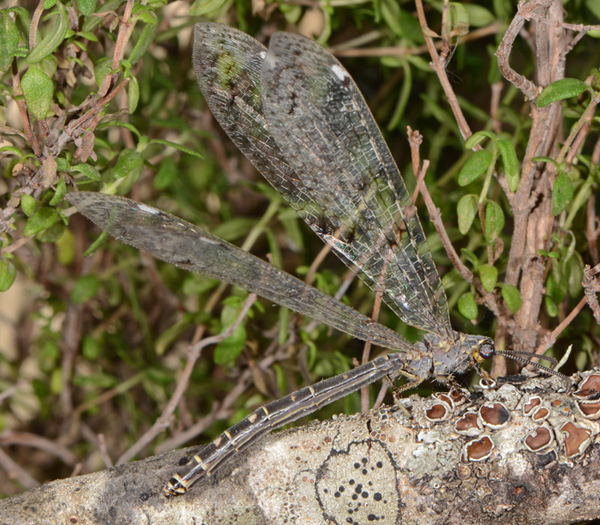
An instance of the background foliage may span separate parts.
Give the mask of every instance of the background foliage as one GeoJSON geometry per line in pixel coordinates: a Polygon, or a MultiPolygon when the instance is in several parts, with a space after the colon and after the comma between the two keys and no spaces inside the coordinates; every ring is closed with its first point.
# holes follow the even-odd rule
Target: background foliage
{"type": "MultiPolygon", "coordinates": [[[[196,21],[215,20],[237,26],[265,43],[276,30],[300,31],[335,49],[363,92],[410,188],[415,186],[405,126],[409,125],[424,136],[421,156],[431,161],[425,184],[440,209],[451,240],[488,291],[512,314],[520,308],[519,290],[503,282],[512,229],[510,204],[489,168],[492,157],[514,192],[531,125],[529,104],[514,86],[505,81],[492,119],[492,86],[502,80],[494,54],[516,6],[503,0],[453,3],[448,26],[453,44],[447,67],[458,101],[474,131],[494,132],[475,156],[464,141],[433,71],[413,2],[400,0],[305,2],[267,2],[242,0],[150,1],[48,1],[4,3],[0,12],[0,300],[0,462],[16,479],[0,476],[0,493],[8,495],[47,480],[99,469],[117,461],[159,418],[179,379],[190,344],[205,335],[219,334],[237,318],[247,293],[179,270],[109,239],[87,259],[82,254],[100,234],[62,199],[71,186],[126,195],[173,213],[257,254],[295,274],[304,275],[322,246],[224,136],[203,102],[191,68],[192,26],[196,21]],[[484,195],[485,214],[479,216],[480,195],[484,195]]],[[[179,443],[205,442],[265,402],[310,383],[349,369],[361,355],[361,343],[266,303],[257,302],[234,335],[205,350],[168,430],[159,434],[138,457],[160,451],[208,413],[205,430],[179,443]]],[[[546,252],[544,305],[538,321],[540,333],[555,328],[582,297],[583,265],[599,262],[585,230],[590,198],[596,190],[598,171],[592,155],[599,134],[596,117],[573,165],[559,167],[553,204],[557,228],[546,252]]],[[[424,209],[419,212],[447,292],[456,330],[494,334],[496,318],[483,306],[479,292],[455,271],[424,209]]],[[[565,369],[570,373],[598,363],[596,322],[585,308],[562,334],[552,349],[559,357],[570,343],[576,349],[565,369]]],[[[597,86],[600,33],[590,32],[569,54],[566,76],[597,86]]],[[[344,266],[330,255],[315,276],[315,285],[333,295],[344,279],[344,266]]],[[[597,24],[600,12],[595,0],[566,1],[567,22],[597,24]]],[[[587,107],[590,95],[575,86],[574,95],[563,102],[565,135],[587,107]]],[[[532,49],[521,38],[511,53],[511,66],[528,77],[533,73],[532,49]]],[[[354,282],[344,300],[369,316],[374,298],[360,282],[354,282]]],[[[318,417],[361,409],[357,393],[323,410],[318,417]]],[[[429,26],[440,33],[444,2],[425,2],[429,26]]],[[[383,309],[379,319],[414,341],[421,336],[383,309]]]]}

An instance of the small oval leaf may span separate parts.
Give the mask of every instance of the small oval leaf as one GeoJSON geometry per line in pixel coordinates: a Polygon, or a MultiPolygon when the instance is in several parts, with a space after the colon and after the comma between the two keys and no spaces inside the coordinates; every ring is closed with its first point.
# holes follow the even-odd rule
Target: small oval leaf
{"type": "Polygon", "coordinates": [[[0,292],[6,291],[11,287],[15,280],[17,272],[15,267],[12,262],[6,259],[0,259],[0,292]]]}
{"type": "Polygon", "coordinates": [[[87,17],[88,16],[95,12],[96,6],[96,0],[78,0],[78,5],[79,9],[83,15],[87,17]]]}
{"type": "Polygon", "coordinates": [[[26,215],[30,217],[37,211],[38,205],[36,200],[32,196],[25,194],[21,194],[21,207],[26,215]]]}
{"type": "Polygon", "coordinates": [[[27,222],[24,229],[24,235],[29,236],[34,235],[53,226],[58,218],[58,213],[53,208],[45,207],[37,211],[27,222]]]}
{"type": "Polygon", "coordinates": [[[99,286],[99,279],[94,275],[85,275],[77,280],[71,292],[71,301],[76,304],[83,303],[93,298],[97,293],[99,286]]]}
{"type": "Polygon", "coordinates": [[[469,292],[462,295],[459,299],[457,305],[460,313],[466,318],[470,320],[476,319],[478,314],[478,307],[473,293],[469,292]]]}
{"type": "Polygon", "coordinates": [[[515,286],[508,284],[504,284],[501,289],[501,293],[507,307],[512,314],[517,313],[521,306],[521,299],[520,294],[518,290],[515,286]]]}
{"type": "Polygon", "coordinates": [[[517,190],[519,182],[519,164],[514,147],[511,141],[504,139],[500,139],[497,144],[501,155],[505,170],[505,172],[509,186],[510,191],[514,192],[517,190]]]}
{"type": "Polygon", "coordinates": [[[489,292],[493,291],[496,285],[498,277],[498,272],[497,268],[492,265],[488,264],[482,264],[479,269],[481,282],[485,290],[489,292]]]}
{"type": "Polygon", "coordinates": [[[485,232],[486,242],[490,245],[494,245],[495,241],[500,235],[504,226],[505,222],[504,214],[502,209],[496,202],[488,201],[485,211],[485,232]]]}
{"type": "Polygon", "coordinates": [[[492,160],[492,154],[486,150],[481,150],[476,152],[470,157],[461,170],[458,177],[458,182],[460,186],[464,186],[472,182],[484,173],[486,172],[492,160]]]}
{"type": "Polygon", "coordinates": [[[545,87],[537,98],[536,103],[537,107],[543,107],[551,103],[577,96],[591,88],[585,83],[579,79],[571,78],[563,78],[565,79],[558,80],[545,87]]]}
{"type": "Polygon", "coordinates": [[[567,173],[561,172],[556,179],[552,191],[552,212],[554,216],[558,215],[566,209],[573,197],[573,188],[567,173]]]}
{"type": "Polygon", "coordinates": [[[487,136],[492,142],[496,142],[497,136],[495,133],[487,131],[478,131],[472,135],[466,140],[465,145],[465,149],[471,149],[475,146],[481,143],[487,136]]]}
{"type": "Polygon", "coordinates": [[[464,235],[469,231],[478,211],[478,196],[473,194],[467,194],[460,199],[457,206],[458,224],[460,232],[464,235]]]}
{"type": "Polygon", "coordinates": [[[115,178],[119,178],[131,175],[134,171],[143,169],[143,159],[140,153],[132,149],[125,149],[120,154],[114,169],[115,178]]]}
{"type": "Polygon", "coordinates": [[[54,92],[54,87],[51,79],[35,65],[31,65],[23,77],[21,83],[24,95],[29,109],[34,116],[39,119],[45,118],[49,112],[54,92]]]}
{"type": "Polygon", "coordinates": [[[559,311],[558,307],[554,301],[553,302],[552,298],[546,295],[545,297],[544,295],[544,300],[547,312],[549,316],[550,317],[554,317],[558,316],[559,311]]]}
{"type": "Polygon", "coordinates": [[[71,172],[77,172],[81,173],[90,180],[95,181],[101,181],[102,178],[98,170],[94,167],[86,163],[82,163],[84,164],[79,164],[72,166],[69,168],[71,172]]]}

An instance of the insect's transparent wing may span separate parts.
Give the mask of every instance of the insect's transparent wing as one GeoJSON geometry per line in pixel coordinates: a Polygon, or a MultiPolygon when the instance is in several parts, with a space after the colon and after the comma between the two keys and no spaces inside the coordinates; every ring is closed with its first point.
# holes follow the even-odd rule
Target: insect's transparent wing
{"type": "Polygon", "coordinates": [[[243,288],[299,313],[316,319],[359,339],[370,341],[381,346],[409,353],[407,359],[416,352],[414,348],[396,332],[378,323],[311,286],[272,265],[181,219],[146,205],[121,197],[92,192],[76,192],[68,195],[67,199],[86,217],[120,241],[146,251],[158,258],[178,266],[243,288]]]}
{"type": "Polygon", "coordinates": [[[302,178],[304,193],[308,198],[299,212],[315,231],[340,254],[362,269],[371,288],[385,294],[386,303],[408,324],[449,337],[451,333],[446,297],[421,226],[404,183],[374,119],[355,83],[339,61],[313,41],[291,33],[277,33],[272,37],[261,75],[260,90],[268,128],[289,163],[302,178]]]}
{"type": "Polygon", "coordinates": [[[296,209],[306,202],[307,197],[299,180],[293,169],[288,163],[267,127],[263,112],[259,86],[261,68],[268,49],[245,33],[225,25],[214,23],[200,23],[195,25],[193,62],[198,83],[213,114],[219,123],[240,150],[291,205],[296,209]]]}
{"type": "MultiPolygon", "coordinates": [[[[267,49],[245,33],[221,24],[205,23],[195,25],[194,65],[199,85],[215,117],[240,149],[267,179],[326,242],[330,243],[349,266],[356,264],[366,273],[361,276],[370,287],[388,294],[386,301],[403,320],[420,328],[447,335],[450,328],[445,296],[416,215],[408,206],[405,187],[363,99],[352,82],[352,96],[359,97],[352,102],[359,107],[355,114],[362,118],[364,113],[379,142],[377,147],[386,153],[390,169],[393,189],[378,186],[371,176],[368,182],[340,189],[341,179],[336,179],[339,169],[336,162],[329,169],[322,161],[317,165],[302,164],[297,172],[284,154],[267,123],[261,97],[261,72],[267,49]],[[330,207],[332,190],[336,199],[348,200],[347,192],[352,192],[353,198],[361,200],[361,206],[371,204],[373,191],[384,191],[379,199],[385,201],[388,215],[395,206],[402,213],[381,225],[365,227],[359,213],[354,215],[359,223],[349,224],[350,213],[341,206],[330,207]],[[355,249],[350,251],[332,234],[344,224],[346,242],[349,235],[355,234],[355,249]],[[415,293],[405,293],[408,286],[418,289],[428,286],[429,293],[415,301],[415,293]],[[328,189],[314,184],[314,179],[324,178],[325,174],[331,178],[328,189]],[[371,250],[381,250],[365,257],[364,248],[365,239],[371,250]],[[423,263],[422,271],[406,271],[407,261],[411,268],[423,263]],[[410,247],[396,246],[400,240],[410,245],[409,237],[415,241],[410,247]],[[397,268],[404,268],[403,273],[397,273],[397,268]],[[401,231],[398,223],[409,232],[401,231]],[[363,190],[370,195],[359,195],[363,190]],[[332,217],[338,211],[341,217],[332,217]]],[[[306,135],[306,130],[295,128],[296,123],[291,119],[286,123],[287,115],[281,115],[277,134],[297,135],[306,135]]],[[[323,68],[334,58],[317,45],[324,59],[323,68]]],[[[295,141],[281,140],[288,150],[296,147],[295,141]]],[[[368,144],[364,156],[372,155],[374,145],[368,144]]],[[[326,153],[328,158],[337,154],[337,145],[333,144],[334,149],[326,153]]],[[[344,131],[356,134],[356,122],[348,122],[354,127],[344,131]]],[[[321,145],[324,150],[332,145],[330,141],[321,145]]],[[[346,71],[338,63],[339,71],[346,71]]],[[[278,111],[274,104],[271,111],[278,111]]]]}

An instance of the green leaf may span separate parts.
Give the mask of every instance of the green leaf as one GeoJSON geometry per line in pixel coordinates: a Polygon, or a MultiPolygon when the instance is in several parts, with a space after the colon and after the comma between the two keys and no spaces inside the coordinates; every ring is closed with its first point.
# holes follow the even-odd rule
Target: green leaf
{"type": "Polygon", "coordinates": [[[535,162],[540,162],[551,163],[558,168],[560,168],[558,164],[555,160],[545,156],[537,156],[532,159],[534,163],[535,162]]]}
{"type": "Polygon", "coordinates": [[[86,275],[79,278],[76,282],[71,292],[71,301],[76,304],[81,304],[93,298],[96,294],[99,288],[99,279],[94,275],[86,275]]]}
{"type": "Polygon", "coordinates": [[[474,253],[469,250],[465,248],[462,248],[461,251],[462,255],[472,264],[474,269],[477,270],[479,267],[480,263],[478,258],[474,253]]]}
{"type": "Polygon", "coordinates": [[[20,35],[17,27],[10,16],[1,12],[0,13],[0,73],[6,72],[10,69],[13,58],[13,54],[17,48],[20,40],[20,35]]]}
{"type": "Polygon", "coordinates": [[[520,294],[518,290],[515,286],[508,284],[502,284],[501,289],[501,294],[509,311],[513,314],[517,313],[521,306],[521,299],[520,294]]]}
{"type": "Polygon", "coordinates": [[[66,192],[66,184],[64,178],[61,178],[57,184],[55,194],[52,198],[49,203],[51,206],[55,206],[61,203],[63,199],[66,192]]]}
{"type": "Polygon", "coordinates": [[[98,60],[94,65],[94,70],[97,87],[100,88],[103,82],[107,75],[112,74],[112,58],[108,57],[103,57],[98,60]]]}
{"type": "Polygon", "coordinates": [[[485,290],[489,292],[493,291],[497,283],[498,276],[498,272],[497,268],[492,265],[488,264],[484,264],[480,266],[479,271],[482,284],[485,290]]]}
{"type": "Polygon", "coordinates": [[[486,172],[492,160],[492,154],[486,150],[481,150],[474,153],[467,161],[461,170],[458,176],[458,182],[460,186],[465,186],[477,179],[480,176],[486,172]]]}
{"type": "Polygon", "coordinates": [[[160,144],[172,147],[179,150],[183,152],[197,157],[202,159],[203,157],[201,154],[184,146],[178,144],[170,141],[159,139],[152,139],[148,143],[160,144]]]}
{"type": "Polygon", "coordinates": [[[49,55],[40,61],[37,65],[43,73],[44,72],[51,79],[56,71],[58,64],[58,59],[53,55],[49,55]]]}
{"type": "Polygon", "coordinates": [[[505,223],[504,214],[501,207],[496,202],[488,201],[485,211],[485,234],[487,245],[493,245],[501,233],[505,223]]]}
{"type": "Polygon", "coordinates": [[[450,15],[450,20],[452,25],[451,36],[462,36],[467,34],[469,30],[469,17],[467,12],[463,4],[456,2],[451,2],[449,11],[450,15]]]}
{"type": "Polygon", "coordinates": [[[458,224],[460,232],[464,235],[469,231],[478,211],[478,196],[473,194],[467,194],[460,199],[457,206],[458,224]]]}
{"type": "Polygon", "coordinates": [[[54,88],[52,80],[43,72],[39,69],[37,65],[31,65],[25,74],[22,79],[22,88],[29,109],[34,116],[39,119],[45,118],[49,112],[54,92],[54,88]]]}
{"type": "Polygon", "coordinates": [[[102,178],[98,170],[94,167],[86,163],[81,163],[83,164],[78,164],[70,167],[68,171],[82,173],[87,179],[94,181],[101,181],[102,178]]]}
{"type": "Polygon", "coordinates": [[[75,257],[75,238],[73,234],[70,229],[66,229],[61,237],[61,238],[57,240],[55,244],[57,251],[57,258],[59,263],[64,266],[67,266],[73,262],[75,257]]]}
{"type": "Polygon", "coordinates": [[[547,312],[550,317],[554,317],[558,316],[559,310],[557,305],[553,300],[552,298],[546,295],[545,297],[544,295],[544,300],[547,312]]]}
{"type": "Polygon", "coordinates": [[[66,224],[62,221],[57,221],[51,226],[38,234],[36,238],[39,242],[48,243],[54,243],[58,241],[63,235],[66,230],[66,224]]]}
{"type": "Polygon", "coordinates": [[[95,361],[100,354],[101,348],[99,343],[97,339],[89,335],[85,335],[82,342],[82,353],[85,358],[91,361],[95,361]]]}
{"type": "Polygon", "coordinates": [[[514,192],[517,190],[519,182],[519,171],[520,165],[512,142],[506,139],[500,139],[497,144],[501,155],[505,170],[505,172],[509,186],[510,191],[514,192]]]}
{"type": "Polygon", "coordinates": [[[120,154],[114,169],[115,178],[121,178],[139,172],[143,169],[143,159],[140,153],[132,149],[125,149],[120,154]]]}
{"type": "Polygon", "coordinates": [[[469,292],[464,294],[458,299],[458,303],[457,305],[460,313],[466,318],[470,320],[476,319],[478,314],[478,307],[473,293],[469,292]]]}
{"type": "Polygon", "coordinates": [[[29,218],[25,225],[24,232],[24,236],[29,236],[34,235],[54,225],[59,216],[55,209],[45,207],[38,210],[33,216],[29,218]]]}
{"type": "Polygon", "coordinates": [[[49,30],[44,38],[36,46],[27,58],[27,62],[31,64],[41,61],[44,58],[52,53],[62,42],[68,29],[68,20],[66,10],[61,2],[57,2],[58,10],[58,15],[54,27],[49,30]]]}
{"type": "Polygon", "coordinates": [[[166,157],[161,163],[153,182],[153,187],[158,190],[165,189],[171,186],[174,181],[178,175],[177,166],[171,157],[166,157]]]}
{"type": "Polygon", "coordinates": [[[497,140],[497,137],[495,133],[487,131],[480,131],[473,134],[466,140],[465,145],[465,149],[471,149],[482,142],[485,138],[489,138],[494,144],[497,140]]]}
{"type": "Polygon", "coordinates": [[[128,110],[129,114],[134,113],[137,107],[139,100],[140,93],[139,88],[139,84],[135,76],[129,76],[130,81],[128,87],[128,110]]]}
{"type": "Polygon", "coordinates": [[[90,256],[103,246],[110,238],[108,232],[103,231],[98,238],[84,253],[84,257],[90,256]]]}
{"type": "Polygon", "coordinates": [[[552,212],[555,217],[565,210],[573,198],[573,189],[569,177],[563,172],[561,172],[556,179],[552,191],[552,212]]]}
{"type": "Polygon", "coordinates": [[[30,217],[37,211],[38,205],[37,201],[31,196],[26,194],[21,194],[21,207],[26,215],[30,217]]]}
{"type": "Polygon", "coordinates": [[[2,258],[0,261],[0,292],[6,291],[11,287],[15,280],[17,272],[15,267],[12,262],[6,259],[2,258]]]}
{"type": "Polygon", "coordinates": [[[569,78],[563,78],[565,79],[558,80],[545,87],[536,100],[536,105],[539,107],[543,107],[551,103],[577,96],[587,90],[592,89],[588,85],[579,79],[569,78]]]}
{"type": "Polygon", "coordinates": [[[133,66],[145,53],[153,42],[157,32],[157,19],[155,14],[149,11],[144,12],[152,15],[153,23],[149,21],[147,16],[143,17],[147,23],[143,28],[141,34],[132,51],[129,57],[129,60],[133,66]]]}
{"type": "Polygon", "coordinates": [[[77,3],[80,11],[83,15],[87,17],[94,13],[96,8],[96,0],[77,0],[77,3]]]}
{"type": "Polygon", "coordinates": [[[469,24],[474,27],[481,27],[489,25],[495,21],[496,17],[487,9],[481,6],[473,4],[467,4],[463,4],[463,5],[468,14],[469,24]]]}

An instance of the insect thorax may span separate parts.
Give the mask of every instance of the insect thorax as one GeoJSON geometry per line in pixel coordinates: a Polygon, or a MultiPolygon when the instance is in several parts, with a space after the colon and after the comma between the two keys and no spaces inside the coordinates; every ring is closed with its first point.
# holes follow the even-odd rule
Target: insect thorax
{"type": "Polygon", "coordinates": [[[435,334],[426,334],[423,341],[428,346],[432,356],[433,362],[433,375],[437,377],[442,376],[446,376],[465,373],[479,361],[479,351],[482,345],[494,345],[490,337],[474,335],[469,335],[458,332],[453,332],[454,340],[443,338],[435,334]]]}

